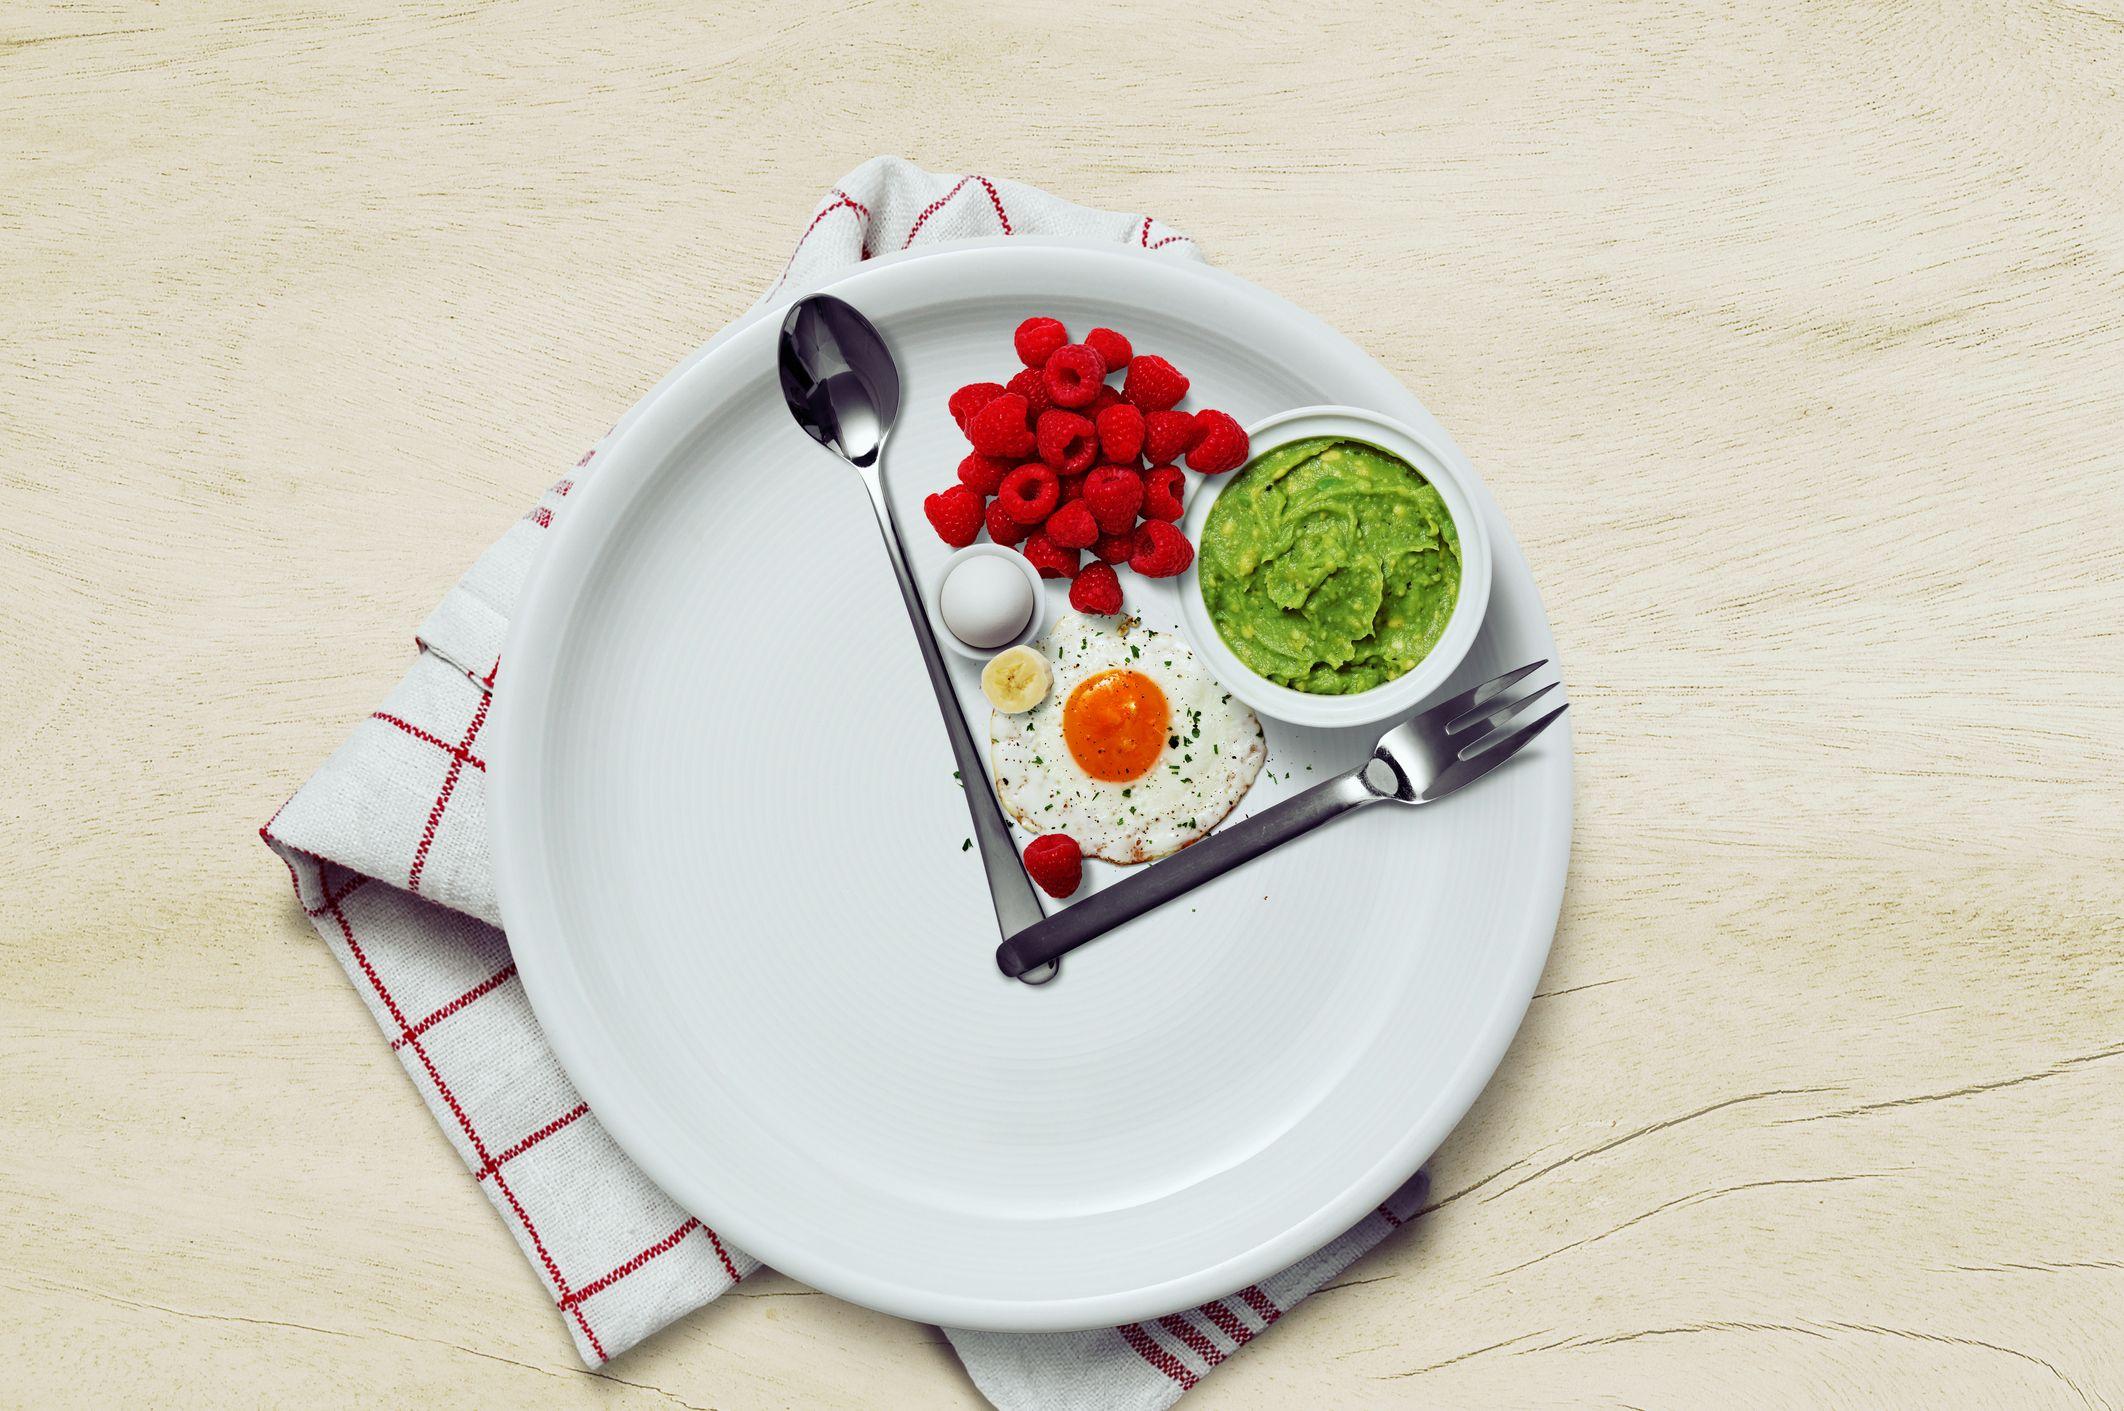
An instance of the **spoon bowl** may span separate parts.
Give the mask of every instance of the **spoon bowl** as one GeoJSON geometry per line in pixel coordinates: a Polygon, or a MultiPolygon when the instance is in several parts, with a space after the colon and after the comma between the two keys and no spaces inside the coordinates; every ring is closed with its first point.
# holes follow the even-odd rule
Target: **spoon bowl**
{"type": "Polygon", "coordinates": [[[815,295],[795,303],[784,318],[778,361],[784,398],[794,418],[809,435],[859,468],[874,469],[899,410],[900,380],[896,364],[881,334],[857,308],[833,296],[815,295]]]}

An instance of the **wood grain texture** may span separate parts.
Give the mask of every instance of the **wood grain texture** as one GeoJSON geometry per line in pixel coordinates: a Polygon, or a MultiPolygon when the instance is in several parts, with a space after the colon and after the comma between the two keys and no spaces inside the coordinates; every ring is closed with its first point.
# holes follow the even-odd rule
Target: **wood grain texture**
{"type": "Polygon", "coordinates": [[[939,1336],[764,1277],[594,1377],[579,1368],[529,1269],[434,1127],[252,831],[403,670],[412,629],[467,561],[661,373],[771,279],[825,183],[880,150],[1169,220],[1224,265],[1322,314],[1383,360],[1451,427],[1514,520],[1550,608],[1577,708],[1579,843],[1544,992],[1492,1088],[1435,1162],[1439,1206],[1190,1395],[1188,1406],[2124,1407],[2124,636],[2124,200],[2124,8],[2086,3],[1245,7],[1243,19],[1078,4],[1067,22],[977,2],[666,8],[530,1],[337,13],[306,5],[14,5],[0,24],[0,655],[0,1232],[18,1352],[0,1400],[36,1404],[976,1405],[939,1336]]]}

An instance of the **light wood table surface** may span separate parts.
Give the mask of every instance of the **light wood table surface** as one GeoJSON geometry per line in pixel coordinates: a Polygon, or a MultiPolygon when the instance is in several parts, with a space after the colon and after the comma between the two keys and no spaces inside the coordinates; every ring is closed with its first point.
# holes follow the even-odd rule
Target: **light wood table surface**
{"type": "Polygon", "coordinates": [[[400,675],[415,625],[468,561],[665,369],[771,280],[826,184],[877,151],[1028,180],[1089,204],[1156,213],[1229,268],[1320,313],[1385,362],[1451,427],[1514,521],[1552,615],[1576,709],[1579,829],[1564,918],[1540,996],[1493,1086],[1434,1162],[1438,1206],[1202,1385],[1190,1407],[2124,1407],[2124,329],[2124,7],[2084,3],[1242,7],[1153,14],[1093,3],[1031,11],[956,1],[737,9],[508,2],[333,15],[315,6],[14,4],[0,18],[0,1045],[0,1284],[15,1332],[0,1404],[971,1406],[978,1398],[937,1334],[762,1276],[595,1376],[581,1369],[540,1285],[428,1116],[253,830],[400,675]]]}

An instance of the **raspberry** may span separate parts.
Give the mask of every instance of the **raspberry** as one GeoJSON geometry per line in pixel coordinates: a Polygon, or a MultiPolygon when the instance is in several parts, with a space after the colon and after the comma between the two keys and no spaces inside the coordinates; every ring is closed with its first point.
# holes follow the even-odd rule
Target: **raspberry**
{"type": "Polygon", "coordinates": [[[959,463],[957,474],[960,482],[985,498],[995,494],[1003,478],[1016,465],[1013,461],[986,456],[974,451],[959,463]]]}
{"type": "Polygon", "coordinates": [[[1155,355],[1143,355],[1132,359],[1128,367],[1123,389],[1125,399],[1146,413],[1171,409],[1184,397],[1190,384],[1188,379],[1163,358],[1155,355]]]}
{"type": "Polygon", "coordinates": [[[1145,452],[1153,465],[1173,463],[1181,459],[1194,444],[1197,432],[1195,417],[1188,413],[1169,410],[1149,413],[1146,418],[1145,452]]]}
{"type": "Polygon", "coordinates": [[[1136,532],[1134,548],[1129,561],[1130,567],[1140,575],[1152,578],[1172,577],[1184,572],[1194,559],[1194,549],[1184,534],[1165,520],[1153,519],[1145,522],[1136,532]]]}
{"type": "Polygon", "coordinates": [[[1029,419],[1036,422],[1038,417],[1053,405],[1040,369],[1029,368],[1021,371],[1008,380],[1006,390],[1024,397],[1028,403],[1029,419]]]}
{"type": "Polygon", "coordinates": [[[971,417],[1006,390],[1002,384],[987,382],[967,384],[954,392],[948,400],[948,409],[953,418],[963,431],[971,417]]]}
{"type": "Polygon", "coordinates": [[[1037,316],[1027,319],[1019,325],[1014,334],[1014,346],[1020,360],[1030,369],[1037,369],[1043,366],[1054,351],[1068,342],[1068,337],[1064,324],[1051,317],[1037,316]]]}
{"type": "Polygon", "coordinates": [[[1008,514],[1021,524],[1035,525],[1044,521],[1059,503],[1059,482],[1054,470],[1041,462],[1028,462],[1007,474],[999,487],[998,502],[1004,505],[1008,514]]]}
{"type": "Polygon", "coordinates": [[[984,517],[982,497],[965,485],[956,485],[926,497],[923,508],[925,515],[944,542],[955,548],[962,548],[972,543],[982,527],[984,517]]]}
{"type": "Polygon", "coordinates": [[[1247,461],[1250,443],[1247,434],[1231,416],[1221,411],[1203,409],[1194,416],[1198,436],[1187,456],[1189,466],[1202,474],[1220,474],[1236,468],[1247,461]]]}
{"type": "Polygon", "coordinates": [[[969,419],[965,432],[975,451],[998,458],[1020,459],[1032,453],[1035,443],[1028,419],[1029,408],[1025,398],[1016,394],[1006,393],[995,398],[969,419]]]}
{"type": "Polygon", "coordinates": [[[1099,445],[1104,457],[1109,461],[1133,464],[1141,452],[1145,436],[1145,420],[1141,411],[1122,401],[1097,413],[1096,423],[1099,445]]]}
{"type": "Polygon", "coordinates": [[[1084,339],[1085,344],[1100,354],[1109,372],[1120,370],[1128,364],[1132,356],[1132,345],[1126,337],[1114,330],[1102,327],[1092,329],[1084,339]]]}
{"type": "Polygon", "coordinates": [[[1050,396],[1055,405],[1067,408],[1082,408],[1094,401],[1103,386],[1107,370],[1098,353],[1082,344],[1065,344],[1055,350],[1047,360],[1042,373],[1050,396]]]}
{"type": "Polygon", "coordinates": [[[1001,499],[990,502],[985,512],[985,523],[991,539],[999,545],[1010,546],[1021,542],[1030,531],[1030,526],[1021,524],[1012,517],[1001,499]]]}
{"type": "Polygon", "coordinates": [[[1108,564],[1116,565],[1128,562],[1132,555],[1135,542],[1135,534],[1131,530],[1113,534],[1102,534],[1093,546],[1092,552],[1097,560],[1108,564]]]}
{"type": "Polygon", "coordinates": [[[1082,876],[1082,852],[1075,840],[1065,834],[1047,834],[1034,839],[1024,850],[1023,858],[1026,871],[1033,881],[1054,898],[1067,898],[1079,887],[1082,876]]]}
{"type": "Polygon", "coordinates": [[[1109,407],[1122,404],[1124,400],[1120,392],[1110,386],[1102,385],[1091,403],[1082,409],[1084,414],[1095,419],[1109,407]]]}
{"type": "Polygon", "coordinates": [[[1073,582],[1068,595],[1070,605],[1080,612],[1097,615],[1110,615],[1122,611],[1123,595],[1115,568],[1103,562],[1095,562],[1081,569],[1073,582]]]}
{"type": "Polygon", "coordinates": [[[1178,521],[1183,513],[1184,491],[1184,475],[1177,466],[1168,464],[1155,467],[1143,475],[1145,493],[1142,512],[1145,518],[1171,522],[1178,521]]]}
{"type": "Polygon", "coordinates": [[[1041,414],[1037,420],[1036,437],[1039,457],[1047,464],[1060,472],[1073,474],[1087,469],[1097,457],[1100,447],[1093,422],[1073,412],[1054,409],[1041,414]]]}
{"type": "Polygon", "coordinates": [[[1081,498],[1086,474],[1081,472],[1073,474],[1064,474],[1060,477],[1061,485],[1060,504],[1067,504],[1081,498]]]}
{"type": "Polygon", "coordinates": [[[1081,501],[1072,501],[1061,505],[1050,515],[1044,527],[1046,534],[1063,548],[1077,549],[1091,547],[1098,539],[1100,530],[1089,507],[1081,501]]]}
{"type": "Polygon", "coordinates": [[[1124,534],[1133,524],[1143,501],[1143,482],[1132,468],[1116,465],[1102,465],[1090,472],[1085,483],[1083,499],[1103,532],[1110,534],[1124,534]]]}
{"type": "Polygon", "coordinates": [[[1028,536],[1019,550],[1036,567],[1043,578],[1073,578],[1078,571],[1079,561],[1078,551],[1058,544],[1042,531],[1034,530],[1028,536]]]}

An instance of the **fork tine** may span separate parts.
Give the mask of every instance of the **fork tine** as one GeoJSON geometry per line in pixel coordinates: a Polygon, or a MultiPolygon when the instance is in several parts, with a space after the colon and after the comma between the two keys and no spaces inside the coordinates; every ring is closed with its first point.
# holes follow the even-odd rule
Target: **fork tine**
{"type": "Polygon", "coordinates": [[[1547,664],[1546,658],[1504,673],[1444,701],[1424,712],[1418,719],[1427,724],[1437,724],[1440,729],[1450,731],[1452,724],[1475,707],[1494,698],[1547,664]]]}
{"type": "Polygon", "coordinates": [[[1529,723],[1513,729],[1493,731],[1482,740],[1462,750],[1459,758],[1439,773],[1415,800],[1421,804],[1434,801],[1466,785],[1508,760],[1569,708],[1567,701],[1529,723]]]}
{"type": "Polygon", "coordinates": [[[1523,695],[1501,693],[1446,725],[1447,735],[1456,735],[1501,723],[1556,687],[1559,683],[1551,681],[1523,695]]]}
{"type": "Polygon", "coordinates": [[[1502,724],[1479,740],[1460,749],[1460,759],[1469,760],[1500,752],[1508,755],[1518,749],[1568,708],[1567,701],[1529,723],[1508,730],[1502,724]]]}

